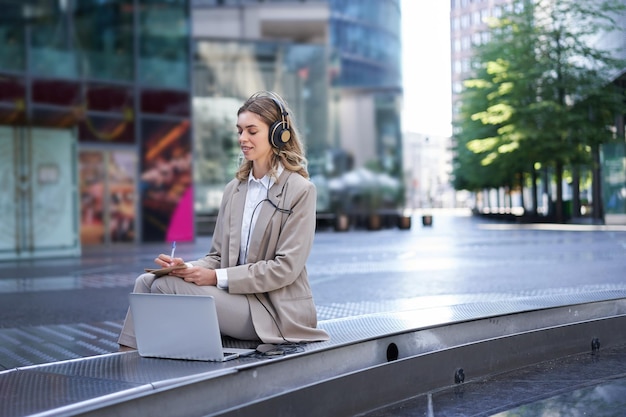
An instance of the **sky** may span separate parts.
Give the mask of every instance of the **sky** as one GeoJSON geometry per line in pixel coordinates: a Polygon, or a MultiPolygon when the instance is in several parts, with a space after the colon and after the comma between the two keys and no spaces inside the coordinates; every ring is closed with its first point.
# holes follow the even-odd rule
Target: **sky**
{"type": "Polygon", "coordinates": [[[404,88],[403,131],[442,136],[451,136],[450,40],[449,20],[450,0],[427,1],[423,0],[401,0],[402,22],[402,36],[403,60],[402,67],[404,88]]]}

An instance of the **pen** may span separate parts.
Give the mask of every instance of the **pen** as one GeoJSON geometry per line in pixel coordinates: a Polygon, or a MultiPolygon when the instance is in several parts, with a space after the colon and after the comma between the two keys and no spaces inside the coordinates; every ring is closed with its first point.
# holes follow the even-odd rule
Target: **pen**
{"type": "Polygon", "coordinates": [[[172,263],[174,258],[176,247],[176,241],[173,241],[172,244],[172,248],[170,258],[172,263]]]}

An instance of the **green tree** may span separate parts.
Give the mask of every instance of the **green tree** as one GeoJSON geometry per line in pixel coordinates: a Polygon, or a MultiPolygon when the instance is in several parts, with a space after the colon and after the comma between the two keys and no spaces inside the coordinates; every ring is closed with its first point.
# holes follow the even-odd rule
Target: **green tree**
{"type": "MultiPolygon", "coordinates": [[[[564,221],[562,180],[565,166],[575,167],[593,162],[592,151],[611,139],[611,126],[614,115],[623,110],[623,94],[609,83],[613,75],[624,64],[613,58],[614,52],[592,47],[595,35],[615,28],[614,16],[625,11],[621,1],[609,0],[526,0],[517,3],[517,7],[493,23],[490,42],[476,49],[475,59],[476,77],[466,83],[461,115],[456,134],[458,156],[454,177],[463,178],[467,176],[466,171],[476,172],[475,159],[463,154],[462,145],[477,155],[483,156],[479,163],[505,169],[504,175],[489,175],[502,181],[501,186],[509,186],[511,181],[503,179],[512,176],[531,178],[535,190],[536,166],[552,167],[557,187],[555,214],[557,221],[564,221]],[[487,135],[466,119],[496,128],[487,135]],[[481,89],[475,86],[490,86],[481,89]]],[[[598,186],[600,178],[594,178],[594,186],[598,186]]]]}

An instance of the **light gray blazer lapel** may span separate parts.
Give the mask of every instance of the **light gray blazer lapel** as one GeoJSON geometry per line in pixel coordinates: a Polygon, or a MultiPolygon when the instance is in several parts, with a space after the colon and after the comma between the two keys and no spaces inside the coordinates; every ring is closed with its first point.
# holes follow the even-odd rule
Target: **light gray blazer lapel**
{"type": "Polygon", "coordinates": [[[229,236],[231,237],[229,243],[229,252],[228,265],[232,266],[237,265],[241,241],[242,219],[244,210],[247,191],[247,182],[241,182],[232,196],[232,206],[231,204],[232,211],[229,217],[229,236]]]}

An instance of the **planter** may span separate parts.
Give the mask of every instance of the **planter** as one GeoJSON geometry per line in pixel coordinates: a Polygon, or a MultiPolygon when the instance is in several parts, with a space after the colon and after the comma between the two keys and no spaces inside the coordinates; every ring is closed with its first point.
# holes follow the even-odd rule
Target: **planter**
{"type": "Polygon", "coordinates": [[[377,230],[381,229],[382,225],[382,220],[380,215],[378,214],[373,214],[368,216],[368,220],[367,224],[368,230],[377,230]]]}
{"type": "Polygon", "coordinates": [[[432,226],[432,222],[433,220],[432,215],[423,215],[422,218],[422,222],[423,226],[428,226],[426,227],[432,226]]]}
{"type": "Polygon", "coordinates": [[[402,216],[402,215],[398,217],[398,228],[402,230],[407,230],[411,228],[411,217],[409,216],[402,216]]]}
{"type": "Polygon", "coordinates": [[[349,228],[349,217],[345,214],[338,214],[335,220],[335,228],[334,226],[335,231],[347,231],[349,228]]]}

